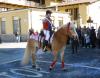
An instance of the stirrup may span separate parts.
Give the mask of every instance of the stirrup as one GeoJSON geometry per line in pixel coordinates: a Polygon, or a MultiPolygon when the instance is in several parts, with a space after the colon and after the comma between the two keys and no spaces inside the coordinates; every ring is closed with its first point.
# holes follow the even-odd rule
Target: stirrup
{"type": "Polygon", "coordinates": [[[44,52],[48,51],[47,50],[46,45],[43,49],[44,52]]]}

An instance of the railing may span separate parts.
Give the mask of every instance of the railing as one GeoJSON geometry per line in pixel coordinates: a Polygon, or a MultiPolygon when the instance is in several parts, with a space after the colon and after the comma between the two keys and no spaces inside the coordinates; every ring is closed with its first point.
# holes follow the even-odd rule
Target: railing
{"type": "Polygon", "coordinates": [[[38,7],[43,5],[40,5],[40,4],[33,1],[26,1],[28,0],[24,1],[24,0],[23,1],[11,0],[0,0],[0,2],[8,3],[21,5],[27,6],[38,7]]]}
{"type": "Polygon", "coordinates": [[[0,0],[0,2],[7,2],[7,0],[0,0]]]}
{"type": "Polygon", "coordinates": [[[25,5],[35,7],[36,5],[36,3],[32,1],[27,1],[26,0],[25,5]]]}
{"type": "Polygon", "coordinates": [[[8,3],[15,4],[23,5],[30,6],[35,6],[35,3],[32,1],[26,1],[22,0],[24,1],[12,0],[0,0],[0,2],[8,3]]]}

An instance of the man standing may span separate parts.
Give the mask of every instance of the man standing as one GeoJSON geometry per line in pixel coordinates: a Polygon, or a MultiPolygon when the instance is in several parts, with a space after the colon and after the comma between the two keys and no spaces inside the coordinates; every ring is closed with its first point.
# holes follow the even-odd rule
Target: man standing
{"type": "Polygon", "coordinates": [[[94,27],[92,25],[90,32],[90,39],[92,48],[95,48],[96,46],[96,33],[94,27]]]}
{"type": "Polygon", "coordinates": [[[100,47],[100,26],[99,26],[97,34],[98,46],[99,49],[100,47]]]}

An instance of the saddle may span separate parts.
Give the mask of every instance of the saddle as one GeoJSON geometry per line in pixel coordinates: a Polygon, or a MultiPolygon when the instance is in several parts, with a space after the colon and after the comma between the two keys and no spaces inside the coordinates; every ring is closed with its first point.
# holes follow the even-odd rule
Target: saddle
{"type": "Polygon", "coordinates": [[[53,34],[52,34],[48,41],[44,39],[43,42],[43,47],[42,47],[44,51],[44,52],[50,50],[52,50],[51,45],[52,38],[53,34]]]}
{"type": "Polygon", "coordinates": [[[51,45],[52,37],[54,32],[51,32],[50,37],[48,41],[46,40],[45,39],[45,34],[44,36],[42,31],[42,35],[40,32],[39,39],[38,38],[39,42],[40,45],[39,45],[44,51],[51,50],[51,45]],[[40,38],[40,36],[41,36],[41,37],[40,38]],[[42,40],[42,38],[43,38],[43,39],[42,40]]]}

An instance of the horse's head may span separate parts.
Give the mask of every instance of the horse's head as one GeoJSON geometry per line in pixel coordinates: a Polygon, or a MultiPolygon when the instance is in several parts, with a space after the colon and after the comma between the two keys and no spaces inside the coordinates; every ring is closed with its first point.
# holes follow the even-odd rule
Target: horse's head
{"type": "Polygon", "coordinates": [[[78,36],[74,25],[72,22],[68,22],[65,26],[66,27],[66,31],[68,32],[66,32],[70,38],[71,37],[73,36],[74,37],[78,36]]]}

